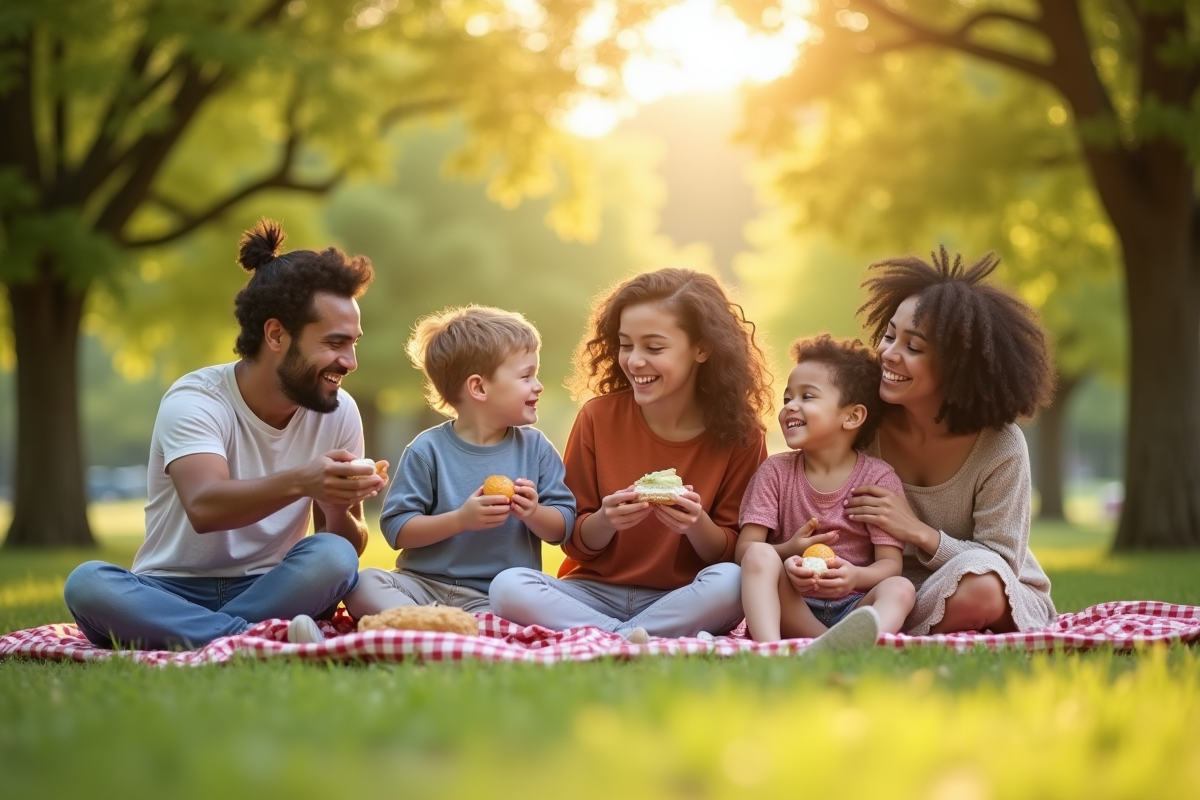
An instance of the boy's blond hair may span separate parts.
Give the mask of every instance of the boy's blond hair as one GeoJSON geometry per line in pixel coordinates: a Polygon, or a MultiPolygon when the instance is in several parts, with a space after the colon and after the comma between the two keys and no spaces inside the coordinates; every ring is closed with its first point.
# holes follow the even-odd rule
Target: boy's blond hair
{"type": "Polygon", "coordinates": [[[450,308],[419,318],[405,349],[414,366],[425,374],[426,398],[432,408],[448,416],[455,416],[454,409],[465,381],[474,373],[489,379],[504,361],[515,352],[535,352],[541,348],[539,331],[519,313],[473,304],[464,307],[450,308]]]}

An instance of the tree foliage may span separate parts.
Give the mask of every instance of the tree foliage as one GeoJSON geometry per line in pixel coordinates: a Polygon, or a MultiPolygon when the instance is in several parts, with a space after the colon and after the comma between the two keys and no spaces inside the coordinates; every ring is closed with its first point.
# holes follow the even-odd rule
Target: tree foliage
{"type": "Polygon", "coordinates": [[[82,488],[76,360],[85,302],[96,287],[116,288],[119,276],[146,269],[129,254],[165,246],[206,228],[249,198],[268,191],[322,195],[347,176],[378,169],[381,133],[400,120],[453,111],[472,134],[451,161],[460,173],[488,176],[493,197],[510,205],[523,195],[560,191],[552,220],[561,232],[594,235],[594,211],[579,180],[577,147],[554,124],[574,104],[580,69],[607,70],[624,55],[615,39],[657,6],[655,1],[609,4],[607,24],[586,26],[595,4],[581,0],[517,3],[500,0],[215,0],[198,4],[189,0],[83,0],[66,4],[11,0],[0,7],[0,283],[7,288],[17,372],[19,430],[16,505],[7,544],[89,543],[82,488]],[[29,477],[53,473],[65,475],[56,495],[29,477]]]}
{"type": "Polygon", "coordinates": [[[544,338],[541,373],[551,414],[560,408],[566,418],[571,405],[562,386],[595,293],[632,272],[675,264],[712,270],[706,250],[677,248],[657,231],[657,213],[664,194],[652,171],[658,154],[646,140],[619,138],[594,144],[581,168],[597,179],[590,191],[600,225],[597,237],[589,243],[564,240],[546,224],[555,211],[551,198],[529,200],[510,210],[493,202],[480,182],[449,178],[443,165],[467,135],[459,125],[437,127],[413,126],[389,138],[389,154],[376,178],[350,181],[319,203],[310,198],[263,196],[183,242],[142,259],[142,277],[122,281],[115,292],[98,294],[95,305],[105,306],[91,321],[114,350],[114,360],[132,379],[153,372],[167,381],[198,366],[231,359],[235,330],[230,301],[246,277],[233,262],[238,233],[264,213],[282,220],[289,237],[285,249],[333,244],[371,257],[378,276],[362,302],[364,336],[358,349],[359,368],[345,384],[365,413],[417,419],[424,406],[420,374],[409,364],[403,348],[417,317],[446,306],[477,302],[519,310],[538,326],[544,338]]]}

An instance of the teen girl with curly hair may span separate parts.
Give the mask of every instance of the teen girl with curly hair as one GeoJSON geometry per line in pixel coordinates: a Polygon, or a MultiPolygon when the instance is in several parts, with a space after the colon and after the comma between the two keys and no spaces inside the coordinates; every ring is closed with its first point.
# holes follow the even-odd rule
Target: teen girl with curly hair
{"type": "Polygon", "coordinates": [[[634,276],[599,299],[576,357],[576,398],[591,396],[580,410],[565,449],[566,481],[577,499],[578,518],[563,548],[568,556],[556,579],[529,569],[507,570],[492,581],[491,604],[497,614],[521,624],[538,624],[558,630],[591,624],[641,643],[650,635],[675,637],[727,632],[741,620],[740,569],[731,562],[738,533],[738,509],[748,481],[766,457],[763,418],[771,406],[769,378],[752,326],[713,277],[686,269],[668,269],[634,276]],[[632,484],[646,473],[675,468],[686,488],[672,506],[641,501],[632,484]]]}
{"type": "Polygon", "coordinates": [[[1043,330],[1030,306],[1003,290],[984,282],[1000,261],[991,254],[968,266],[942,248],[929,263],[915,257],[889,259],[871,265],[876,274],[867,281],[866,328],[878,349],[883,369],[879,395],[889,405],[868,453],[891,463],[904,485],[903,493],[876,486],[857,487],[847,505],[852,519],[872,524],[905,543],[904,574],[918,588],[915,605],[903,628],[912,635],[970,630],[1005,632],[1045,627],[1056,618],[1048,579],[1029,549],[1031,477],[1026,441],[1014,421],[1032,416],[1049,402],[1053,389],[1053,369],[1043,330]]]}

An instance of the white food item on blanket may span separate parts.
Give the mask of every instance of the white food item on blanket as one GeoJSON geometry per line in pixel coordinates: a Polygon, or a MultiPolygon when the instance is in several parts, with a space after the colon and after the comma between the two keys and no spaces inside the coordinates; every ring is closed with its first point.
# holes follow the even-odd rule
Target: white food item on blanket
{"type": "Polygon", "coordinates": [[[800,566],[810,570],[817,574],[823,574],[829,569],[825,559],[815,557],[802,558],[800,566]]]}

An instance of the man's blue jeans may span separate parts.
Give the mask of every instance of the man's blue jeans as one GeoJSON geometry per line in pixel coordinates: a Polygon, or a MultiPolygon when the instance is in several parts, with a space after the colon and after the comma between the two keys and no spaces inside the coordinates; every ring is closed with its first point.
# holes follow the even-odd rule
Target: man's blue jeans
{"type": "Polygon", "coordinates": [[[305,537],[288,551],[281,563],[263,575],[223,578],[195,577],[163,577],[134,574],[121,567],[97,561],[82,564],[69,575],[64,588],[66,604],[84,634],[96,646],[107,647],[133,645],[147,649],[198,648],[219,637],[242,633],[255,623],[271,618],[291,618],[300,614],[318,616],[331,611],[357,583],[358,555],[345,538],[325,532],[305,537]]]}

